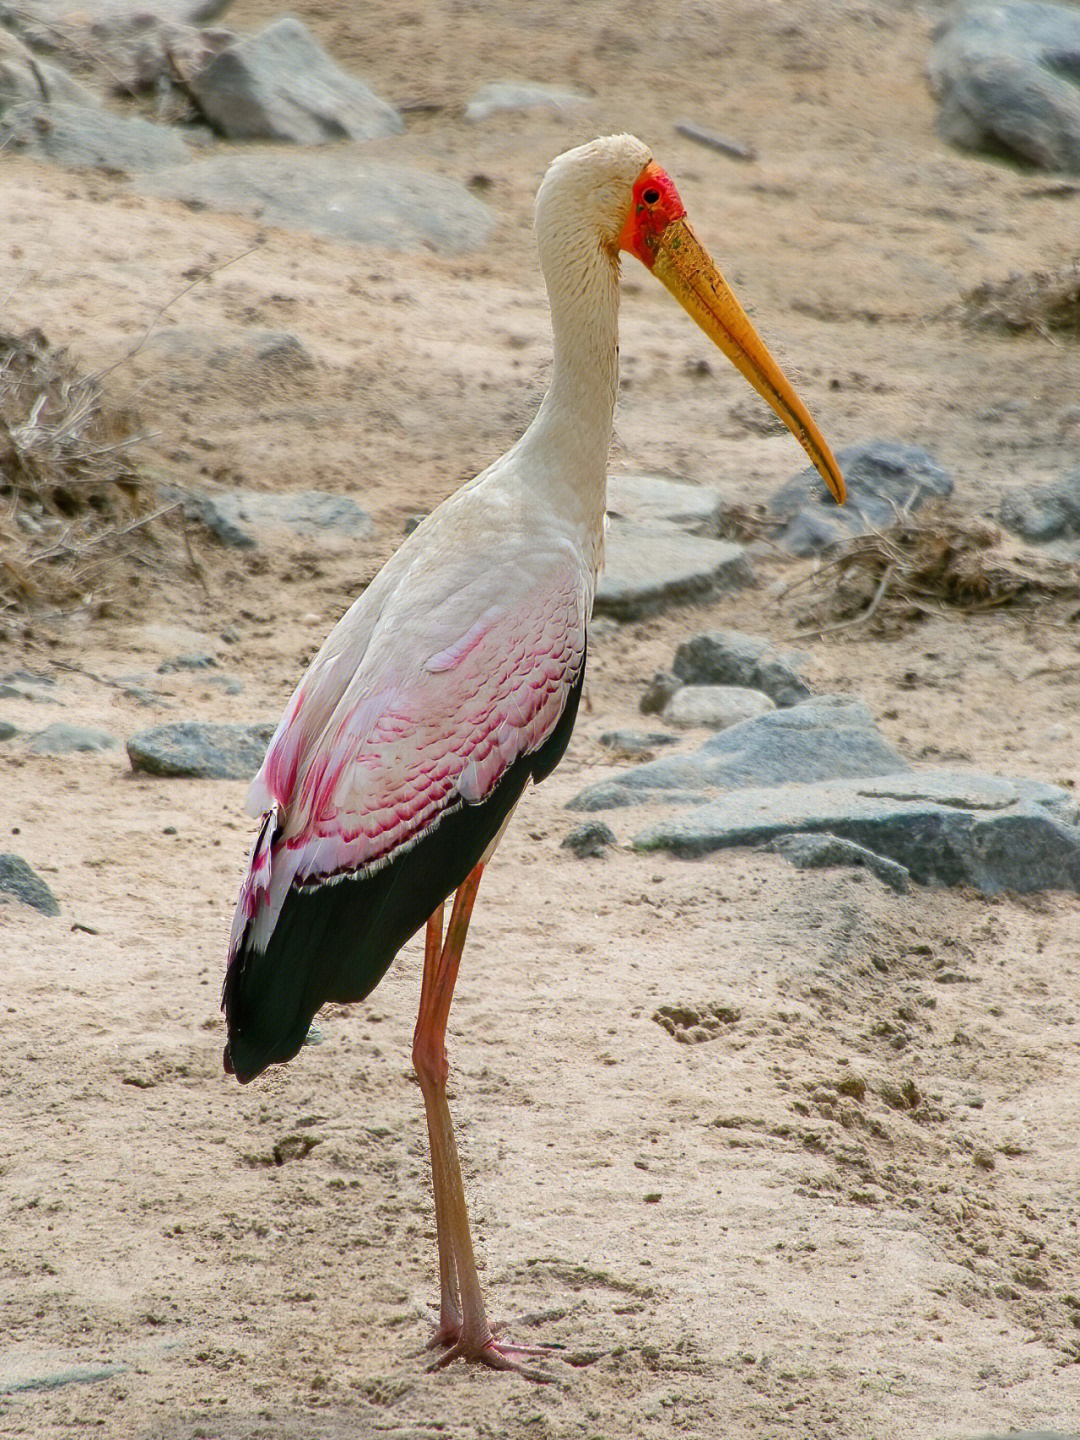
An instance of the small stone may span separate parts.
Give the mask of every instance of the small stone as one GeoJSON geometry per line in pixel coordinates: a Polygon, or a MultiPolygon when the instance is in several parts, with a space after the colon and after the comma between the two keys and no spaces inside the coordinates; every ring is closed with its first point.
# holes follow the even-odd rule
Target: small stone
{"type": "Polygon", "coordinates": [[[193,652],[163,660],[157,669],[157,673],[164,674],[179,672],[203,670],[217,667],[217,660],[210,654],[203,652],[193,652]]]}
{"type": "Polygon", "coordinates": [[[9,895],[52,918],[60,914],[60,907],[49,887],[23,858],[11,853],[0,853],[0,893],[9,895]]]}
{"type": "Polygon", "coordinates": [[[608,847],[617,844],[616,836],[605,823],[598,821],[589,821],[569,832],[561,843],[561,848],[569,849],[578,859],[598,858],[604,855],[608,847]]]}
{"type": "Polygon", "coordinates": [[[0,742],[8,740],[18,734],[18,730],[16,726],[10,722],[0,720],[0,742]]]}
{"type": "Polygon", "coordinates": [[[1002,525],[1030,541],[1038,543],[1074,539],[1080,536],[1080,467],[1057,480],[1043,486],[1019,486],[1005,491],[998,515],[1002,525]]]}
{"type": "Polygon", "coordinates": [[[631,758],[642,757],[651,757],[652,750],[676,743],[676,737],[667,732],[639,732],[624,730],[603,732],[598,738],[599,743],[619,756],[631,758]]]}
{"type": "Polygon", "coordinates": [[[664,710],[671,698],[681,686],[683,682],[675,676],[662,671],[655,673],[645,690],[639,702],[639,709],[642,714],[659,714],[664,710]]]}
{"type": "Polygon", "coordinates": [[[680,644],[676,651],[672,668],[676,676],[688,685],[716,685],[739,686],[763,692],[779,707],[789,707],[809,698],[812,692],[798,672],[807,657],[795,652],[780,652],[766,639],[731,630],[701,633],[680,644]]]}
{"type": "Polygon", "coordinates": [[[838,1093],[860,1102],[865,1098],[867,1086],[865,1081],[859,1074],[851,1073],[843,1076],[838,1080],[835,1087],[838,1093]]]}

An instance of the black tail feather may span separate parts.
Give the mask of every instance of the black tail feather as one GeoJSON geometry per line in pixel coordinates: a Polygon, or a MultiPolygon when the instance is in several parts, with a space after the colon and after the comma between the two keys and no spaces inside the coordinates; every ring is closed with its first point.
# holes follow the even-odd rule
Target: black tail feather
{"type": "Polygon", "coordinates": [[[484,801],[447,810],[431,830],[381,868],[290,890],[264,952],[251,945],[250,926],[229,966],[222,995],[228,1030],[224,1069],[246,1084],[271,1064],[286,1063],[300,1050],[316,1011],[327,1001],[346,1003],[361,1000],[375,988],[399,950],[478,863],[531,778],[546,779],[566,749],[576,716],[584,675],[584,664],[555,731],[537,751],[516,761],[484,801]]]}

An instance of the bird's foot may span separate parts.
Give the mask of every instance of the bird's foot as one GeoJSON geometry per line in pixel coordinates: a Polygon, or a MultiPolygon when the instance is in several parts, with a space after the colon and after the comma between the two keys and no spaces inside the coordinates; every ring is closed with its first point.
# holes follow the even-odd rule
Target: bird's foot
{"type": "MultiPolygon", "coordinates": [[[[551,1377],[531,1368],[522,1361],[549,1356],[553,1347],[519,1345],[498,1339],[492,1331],[486,1327],[479,1335],[470,1337],[464,1333],[459,1333],[440,1356],[428,1367],[430,1371],[443,1369],[459,1358],[494,1369],[513,1372],[539,1383],[547,1383],[551,1377]]],[[[429,1348],[445,1342],[438,1338],[442,1330],[441,1326],[429,1348]]]]}
{"type": "Polygon", "coordinates": [[[426,1346],[428,1350],[452,1346],[460,1340],[462,1332],[462,1319],[457,1305],[443,1300],[438,1323],[426,1346]]]}

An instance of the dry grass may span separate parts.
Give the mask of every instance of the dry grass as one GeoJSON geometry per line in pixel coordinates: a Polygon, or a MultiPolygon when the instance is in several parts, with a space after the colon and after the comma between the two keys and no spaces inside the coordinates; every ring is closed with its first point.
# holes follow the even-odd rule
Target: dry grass
{"type": "MultiPolygon", "coordinates": [[[[96,377],[81,375],[66,352],[53,349],[36,329],[18,337],[0,332],[0,615],[23,611],[56,609],[102,602],[118,582],[120,561],[139,563],[158,543],[149,522],[154,520],[153,497],[131,460],[137,416],[106,405],[96,377]]],[[[130,563],[123,569],[129,582],[139,583],[130,563]]]]}
{"type": "Polygon", "coordinates": [[[1023,545],[991,523],[954,513],[944,502],[934,502],[915,514],[900,513],[894,527],[847,540],[831,557],[787,589],[783,600],[796,608],[800,635],[858,627],[879,634],[898,632],[926,616],[950,611],[973,612],[1042,600],[1076,601],[1080,596],[1080,566],[1047,556],[1023,545]]]}
{"type": "Polygon", "coordinates": [[[982,328],[994,328],[1017,332],[1032,330],[1045,335],[1055,331],[1080,337],[1080,259],[1075,259],[1070,265],[1052,273],[1036,272],[1012,275],[1003,282],[984,282],[962,295],[964,320],[967,324],[982,328]]]}

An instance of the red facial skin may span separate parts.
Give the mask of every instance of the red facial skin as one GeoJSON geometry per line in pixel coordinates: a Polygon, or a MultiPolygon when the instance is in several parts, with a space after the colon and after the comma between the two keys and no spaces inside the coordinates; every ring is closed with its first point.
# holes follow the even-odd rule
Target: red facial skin
{"type": "Polygon", "coordinates": [[[652,269],[659,238],[672,222],[684,218],[686,211],[674,183],[666,172],[656,162],[650,162],[641,173],[633,187],[631,208],[625,224],[618,238],[618,248],[636,256],[647,268],[652,269]]]}

